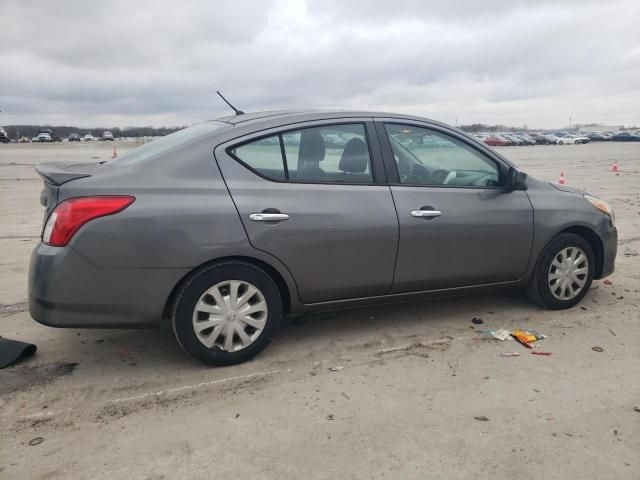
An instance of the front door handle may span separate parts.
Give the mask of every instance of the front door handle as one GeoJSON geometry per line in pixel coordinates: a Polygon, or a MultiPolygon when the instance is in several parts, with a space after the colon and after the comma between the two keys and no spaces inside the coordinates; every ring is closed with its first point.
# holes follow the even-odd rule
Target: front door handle
{"type": "Polygon", "coordinates": [[[280,221],[287,220],[290,218],[288,214],[282,213],[253,213],[249,215],[250,220],[255,221],[280,221]]]}
{"type": "Polygon", "coordinates": [[[415,210],[411,211],[411,216],[415,217],[424,218],[433,218],[438,217],[442,215],[442,212],[438,210],[431,209],[429,210],[425,209],[421,209],[419,210],[415,210]]]}

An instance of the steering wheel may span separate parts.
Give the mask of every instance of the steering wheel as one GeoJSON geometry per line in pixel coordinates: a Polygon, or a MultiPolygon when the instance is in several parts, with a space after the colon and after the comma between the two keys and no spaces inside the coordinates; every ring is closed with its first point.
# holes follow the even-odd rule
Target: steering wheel
{"type": "Polygon", "coordinates": [[[410,175],[408,175],[409,183],[422,184],[430,183],[429,182],[431,176],[428,170],[422,165],[418,164],[413,164],[410,175]]]}
{"type": "Polygon", "coordinates": [[[455,171],[450,171],[443,182],[443,185],[447,185],[448,184],[453,180],[455,179],[457,175],[455,171]]]}
{"type": "Polygon", "coordinates": [[[444,185],[451,172],[447,170],[443,169],[437,169],[431,173],[429,181],[433,185],[444,185]]]}

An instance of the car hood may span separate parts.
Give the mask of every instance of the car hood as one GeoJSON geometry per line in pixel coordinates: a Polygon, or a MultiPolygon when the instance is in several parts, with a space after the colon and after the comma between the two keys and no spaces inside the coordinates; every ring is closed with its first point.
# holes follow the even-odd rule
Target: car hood
{"type": "Polygon", "coordinates": [[[558,190],[562,191],[563,192],[577,194],[589,194],[587,191],[565,185],[556,184],[551,182],[548,182],[549,184],[558,190]]]}

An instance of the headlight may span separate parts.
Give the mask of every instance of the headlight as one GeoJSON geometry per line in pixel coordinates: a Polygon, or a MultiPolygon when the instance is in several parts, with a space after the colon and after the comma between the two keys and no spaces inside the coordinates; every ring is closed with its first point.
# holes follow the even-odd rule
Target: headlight
{"type": "Polygon", "coordinates": [[[584,198],[593,206],[597,209],[610,216],[613,222],[615,222],[615,218],[613,210],[611,206],[606,202],[596,197],[589,195],[584,195],[584,198]]]}

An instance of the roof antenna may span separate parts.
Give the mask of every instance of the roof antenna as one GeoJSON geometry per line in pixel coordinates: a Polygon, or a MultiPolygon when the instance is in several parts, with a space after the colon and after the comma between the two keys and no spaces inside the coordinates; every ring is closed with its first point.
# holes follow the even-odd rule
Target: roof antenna
{"type": "Polygon", "coordinates": [[[218,91],[216,91],[216,92],[229,107],[234,110],[234,111],[236,115],[240,115],[245,113],[244,111],[240,110],[235,107],[218,91]]]}

